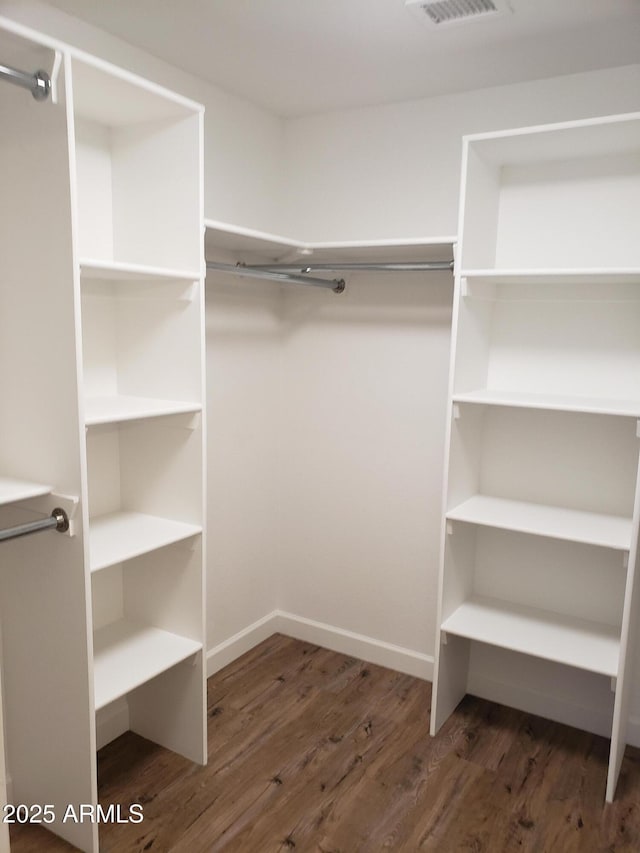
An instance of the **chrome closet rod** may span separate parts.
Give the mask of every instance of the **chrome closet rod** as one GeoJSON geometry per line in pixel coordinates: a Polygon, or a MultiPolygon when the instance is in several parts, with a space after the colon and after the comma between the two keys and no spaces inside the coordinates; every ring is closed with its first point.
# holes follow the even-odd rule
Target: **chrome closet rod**
{"type": "Polygon", "coordinates": [[[252,267],[241,264],[237,265],[210,261],[206,261],[206,268],[242,276],[276,281],[330,289],[336,293],[342,293],[346,287],[343,279],[328,280],[301,275],[289,274],[283,271],[277,271],[269,267],[252,267]]]}
{"type": "Polygon", "coordinates": [[[55,508],[52,512],[50,517],[40,520],[31,522],[0,530],[0,541],[8,540],[51,529],[61,532],[66,532],[69,528],[69,522],[68,517],[65,511],[59,508],[55,508]]]}
{"type": "Polygon", "coordinates": [[[311,261],[299,264],[283,263],[251,265],[247,265],[246,269],[265,269],[285,272],[287,271],[305,273],[309,271],[395,271],[403,272],[412,271],[452,271],[454,267],[454,261],[411,262],[318,262],[311,261]]]}
{"type": "Polygon", "coordinates": [[[51,88],[51,81],[49,76],[44,70],[39,70],[32,74],[15,69],[9,66],[0,65],[0,78],[29,90],[34,98],[40,102],[48,98],[51,88]]]}

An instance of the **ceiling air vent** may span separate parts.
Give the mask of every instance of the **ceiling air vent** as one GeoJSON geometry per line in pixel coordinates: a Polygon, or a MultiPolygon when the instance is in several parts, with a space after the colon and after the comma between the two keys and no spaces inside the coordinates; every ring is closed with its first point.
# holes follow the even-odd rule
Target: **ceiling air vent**
{"type": "Polygon", "coordinates": [[[420,17],[434,25],[442,25],[462,23],[470,20],[493,17],[502,13],[508,8],[505,0],[467,0],[405,0],[405,5],[412,11],[420,15],[420,17]]]}

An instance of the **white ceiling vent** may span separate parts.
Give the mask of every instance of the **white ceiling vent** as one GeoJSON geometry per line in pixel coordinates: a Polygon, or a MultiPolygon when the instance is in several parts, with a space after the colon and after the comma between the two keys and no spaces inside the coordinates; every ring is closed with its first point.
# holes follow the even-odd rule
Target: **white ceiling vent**
{"type": "Polygon", "coordinates": [[[445,25],[462,23],[473,20],[492,18],[511,10],[506,0],[405,0],[405,5],[423,19],[433,25],[445,25]]]}

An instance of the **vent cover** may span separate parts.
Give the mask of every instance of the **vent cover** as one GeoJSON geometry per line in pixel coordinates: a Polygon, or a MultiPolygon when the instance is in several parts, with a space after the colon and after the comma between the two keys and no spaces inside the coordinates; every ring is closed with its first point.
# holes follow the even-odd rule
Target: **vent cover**
{"type": "Polygon", "coordinates": [[[405,0],[406,7],[420,15],[422,19],[434,25],[442,25],[463,23],[475,19],[493,17],[505,12],[505,3],[498,0],[405,0]]]}

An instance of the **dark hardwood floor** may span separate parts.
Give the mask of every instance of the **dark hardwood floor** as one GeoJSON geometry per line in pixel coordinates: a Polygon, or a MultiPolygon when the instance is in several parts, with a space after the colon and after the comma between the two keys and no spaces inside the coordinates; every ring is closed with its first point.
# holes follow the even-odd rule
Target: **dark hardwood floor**
{"type": "MultiPolygon", "coordinates": [[[[392,851],[578,853],[594,851],[640,851],[640,750],[627,749],[614,805],[604,805],[608,742],[602,738],[468,696],[435,739],[428,737],[429,683],[277,634],[208,680],[209,765],[201,768],[128,732],[99,752],[99,791],[102,805],[143,803],[144,821],[138,824],[107,824],[101,827],[101,851],[277,853],[343,853],[392,851]]],[[[12,834],[12,853],[73,850],[68,845],[36,827],[24,827],[12,834]]]]}

